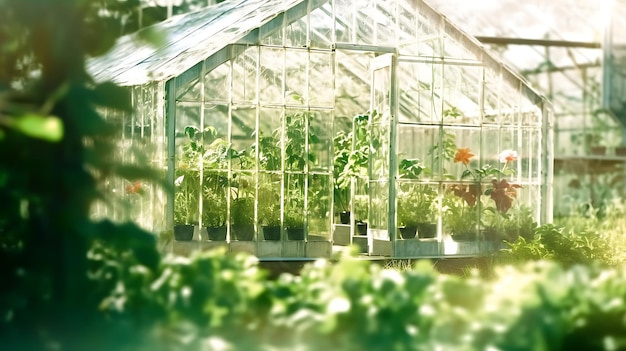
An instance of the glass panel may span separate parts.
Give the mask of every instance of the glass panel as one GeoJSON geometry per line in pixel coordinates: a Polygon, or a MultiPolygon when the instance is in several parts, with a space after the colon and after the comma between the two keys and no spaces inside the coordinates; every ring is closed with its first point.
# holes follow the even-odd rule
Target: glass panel
{"type": "Polygon", "coordinates": [[[337,42],[343,43],[356,42],[356,36],[354,23],[355,19],[355,10],[357,3],[351,0],[335,0],[335,19],[336,17],[335,26],[336,38],[337,42]]]}
{"type": "Polygon", "coordinates": [[[362,53],[356,54],[352,52],[337,50],[336,54],[335,81],[335,92],[334,96],[336,109],[335,115],[338,116],[352,117],[355,113],[364,113],[370,109],[370,72],[369,65],[374,56],[373,53],[362,53]]]}
{"type": "Polygon", "coordinates": [[[332,79],[334,74],[332,67],[333,67],[333,57],[332,53],[318,52],[312,52],[309,53],[310,60],[309,67],[309,102],[311,106],[320,107],[333,107],[334,97],[334,80],[332,79]]]}
{"type": "Polygon", "coordinates": [[[200,111],[199,107],[179,106],[177,108],[176,142],[176,160],[175,183],[174,206],[174,224],[198,224],[200,220],[200,196],[201,192],[200,171],[200,167],[202,158],[202,134],[200,130],[200,111]]]}
{"type": "Polygon", "coordinates": [[[305,176],[301,174],[285,174],[285,189],[284,224],[287,231],[287,240],[304,240],[305,218],[305,176]]]}
{"type": "Polygon", "coordinates": [[[374,27],[376,12],[376,0],[361,0],[356,7],[355,21],[353,24],[355,29],[356,39],[356,44],[360,44],[375,45],[375,38],[374,27]]]}
{"type": "Polygon", "coordinates": [[[375,44],[382,46],[389,46],[393,47],[397,46],[396,27],[396,20],[395,20],[397,1],[378,1],[376,9],[371,17],[374,21],[374,28],[375,44]]]}
{"type": "Polygon", "coordinates": [[[330,240],[330,229],[331,221],[329,217],[331,206],[331,194],[332,188],[329,175],[323,174],[311,174],[308,178],[308,241],[325,241],[330,240]]]}
{"type": "Polygon", "coordinates": [[[420,91],[423,90],[422,84],[418,78],[418,65],[410,62],[399,62],[397,75],[399,98],[399,115],[398,120],[401,122],[430,122],[430,115],[429,111],[424,111],[421,102],[421,98],[420,91]]]}
{"type": "Polygon", "coordinates": [[[261,226],[264,240],[279,240],[281,237],[280,231],[281,223],[281,200],[282,174],[273,174],[261,173],[259,176],[258,203],[258,213],[259,225],[261,226]]]}
{"type": "Polygon", "coordinates": [[[419,238],[435,238],[437,233],[438,205],[438,193],[436,185],[421,184],[413,180],[401,180],[397,182],[397,200],[396,207],[397,219],[396,221],[398,230],[397,237],[404,239],[413,239],[417,234],[419,238]]]}
{"type": "Polygon", "coordinates": [[[272,33],[268,36],[262,39],[261,42],[262,45],[279,46],[283,46],[284,38],[284,28],[279,28],[272,33]]]}
{"type": "Polygon", "coordinates": [[[311,111],[308,113],[309,119],[309,172],[329,172],[332,159],[333,127],[333,115],[331,111],[311,111]]]}
{"type": "Polygon", "coordinates": [[[205,79],[205,101],[211,101],[228,102],[230,98],[230,62],[226,62],[206,74],[205,79]]]}
{"type": "Polygon", "coordinates": [[[455,65],[444,65],[443,70],[443,77],[444,87],[443,94],[444,108],[443,113],[444,119],[444,123],[454,124],[475,125],[479,125],[481,121],[480,98],[480,85],[482,81],[482,67],[465,66],[455,65]]]}
{"type": "Polygon", "coordinates": [[[481,176],[475,171],[480,168],[481,152],[480,143],[481,139],[480,134],[480,129],[476,128],[446,128],[445,133],[450,133],[446,137],[452,143],[448,145],[450,150],[457,149],[452,158],[447,158],[443,161],[444,173],[446,178],[459,180],[462,178],[469,180],[481,176]],[[470,173],[465,177],[463,177],[464,172],[469,170],[470,173]]]}
{"type": "Polygon", "coordinates": [[[374,78],[373,76],[374,83],[372,88],[373,92],[372,111],[377,111],[383,115],[389,112],[390,106],[390,67],[383,67],[385,68],[376,69],[374,72],[374,78]]]}
{"type": "Polygon", "coordinates": [[[301,50],[285,50],[287,66],[286,67],[286,76],[285,103],[288,105],[292,105],[301,106],[307,104],[307,70],[308,52],[301,50]]]}
{"type": "Polygon", "coordinates": [[[412,6],[401,1],[396,4],[399,8],[398,26],[399,50],[400,55],[418,55],[417,40],[417,32],[418,24],[414,9],[407,7],[412,6]]]}
{"type": "Polygon", "coordinates": [[[481,59],[482,55],[478,46],[475,44],[469,41],[465,34],[461,33],[458,29],[446,21],[444,25],[444,35],[443,39],[444,43],[445,57],[454,58],[476,61],[481,59]]]}
{"type": "Polygon", "coordinates": [[[186,88],[182,92],[180,98],[178,98],[178,101],[188,102],[192,102],[201,101],[201,88],[200,79],[190,82],[186,88]]]}
{"type": "Polygon", "coordinates": [[[536,129],[525,129],[521,131],[522,143],[518,157],[518,173],[520,177],[520,181],[528,181],[537,183],[541,182],[541,176],[539,167],[541,159],[540,160],[541,150],[540,139],[541,131],[536,129]]]}
{"type": "Polygon", "coordinates": [[[370,155],[371,159],[370,166],[371,167],[370,174],[371,179],[375,180],[382,179],[389,179],[389,126],[383,123],[371,124],[371,145],[370,149],[371,151],[370,155]]]}
{"type": "Polygon", "coordinates": [[[204,129],[202,136],[204,151],[203,158],[204,168],[226,170],[228,169],[228,151],[229,147],[228,142],[229,112],[229,105],[221,105],[205,104],[204,111],[204,129]]]}
{"type": "Polygon", "coordinates": [[[353,206],[354,217],[357,222],[366,222],[366,224],[368,220],[369,208],[369,198],[368,183],[366,178],[355,177],[353,180],[354,195],[353,206]]]}
{"type": "Polygon", "coordinates": [[[500,87],[502,83],[500,72],[502,65],[496,65],[494,61],[489,60],[484,70],[484,84],[483,82],[484,97],[483,101],[484,105],[484,110],[483,123],[499,123],[500,97],[500,87]]]}
{"type": "Polygon", "coordinates": [[[312,11],[310,17],[311,28],[310,39],[310,43],[311,47],[329,48],[333,45],[332,38],[333,23],[332,14],[332,5],[328,3],[321,7],[312,11]]]}
{"type": "Polygon", "coordinates": [[[276,48],[261,47],[261,74],[259,88],[259,97],[261,102],[281,104],[283,103],[283,88],[284,66],[284,49],[276,48]]]}
{"type": "Polygon", "coordinates": [[[230,141],[233,152],[231,156],[231,167],[234,169],[239,169],[252,170],[256,169],[256,156],[254,146],[256,143],[256,135],[255,131],[257,110],[255,106],[232,105],[232,124],[231,137],[230,141]]]}
{"type": "MultiPolygon", "coordinates": [[[[344,171],[349,160],[349,156],[352,149],[352,118],[340,117],[333,118],[333,130],[334,134],[333,143],[333,166],[334,188],[334,204],[336,213],[346,212],[350,212],[350,187],[351,183],[349,178],[345,177],[344,171]]],[[[340,223],[339,218],[335,218],[335,222],[340,223]]]]}
{"type": "Polygon", "coordinates": [[[397,128],[397,149],[398,177],[403,178],[407,177],[429,179],[436,175],[440,179],[441,171],[440,163],[436,162],[439,158],[439,154],[437,150],[439,144],[440,130],[438,127],[429,127],[421,125],[416,125],[400,124],[397,128]]]}
{"type": "Polygon", "coordinates": [[[285,45],[287,47],[307,47],[307,25],[306,20],[308,18],[304,17],[289,25],[285,29],[286,36],[285,45]]]}
{"type": "Polygon", "coordinates": [[[443,52],[440,31],[441,33],[441,16],[429,9],[425,7],[421,7],[417,20],[418,27],[417,31],[418,45],[418,55],[428,57],[441,57],[445,56],[443,52]]]}
{"type": "Polygon", "coordinates": [[[306,163],[314,156],[307,154],[307,138],[307,134],[309,126],[309,112],[300,110],[288,110],[286,114],[285,123],[284,145],[285,155],[285,170],[291,171],[304,172],[306,163]]]}
{"type": "Polygon", "coordinates": [[[222,172],[205,168],[204,174],[202,194],[203,198],[202,221],[202,226],[207,228],[207,232],[209,240],[216,241],[222,241],[226,240],[226,232],[227,210],[229,182],[228,176],[228,172],[222,172]]]}
{"type": "Polygon", "coordinates": [[[389,239],[388,226],[389,200],[389,184],[385,181],[380,182],[370,182],[369,188],[370,194],[370,201],[369,224],[370,227],[373,231],[375,239],[389,239]]]}
{"type": "Polygon", "coordinates": [[[280,171],[282,166],[282,154],[281,149],[282,141],[282,120],[283,110],[274,108],[261,108],[260,113],[258,140],[258,155],[259,169],[267,171],[280,171]]]}
{"type": "Polygon", "coordinates": [[[234,102],[256,102],[257,98],[256,80],[257,74],[258,47],[249,47],[244,52],[233,59],[232,66],[233,83],[232,84],[232,97],[234,102]]]}
{"type": "Polygon", "coordinates": [[[230,236],[230,240],[250,241],[255,239],[255,194],[256,180],[253,172],[239,171],[232,173],[232,177],[230,191],[230,223],[231,227],[230,236]]]}

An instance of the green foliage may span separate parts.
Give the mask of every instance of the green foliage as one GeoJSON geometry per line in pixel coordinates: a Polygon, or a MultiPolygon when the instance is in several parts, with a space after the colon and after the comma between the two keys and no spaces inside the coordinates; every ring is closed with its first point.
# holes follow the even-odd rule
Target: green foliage
{"type": "Polygon", "coordinates": [[[508,248],[504,250],[503,259],[507,262],[525,262],[529,260],[550,259],[558,262],[566,266],[581,264],[591,265],[596,263],[600,263],[604,265],[611,265],[616,263],[612,253],[613,251],[608,242],[604,237],[593,231],[585,230],[579,232],[573,231],[564,231],[564,227],[559,227],[552,224],[548,224],[537,228],[535,231],[535,238],[530,241],[522,239],[512,243],[507,243],[508,248]]]}
{"type": "Polygon", "coordinates": [[[429,185],[415,184],[404,184],[400,188],[397,194],[397,208],[398,224],[406,226],[414,226],[419,223],[433,223],[437,212],[436,204],[437,194],[436,190],[429,185]]]}
{"type": "Polygon", "coordinates": [[[442,210],[442,214],[444,225],[450,232],[452,236],[462,237],[469,235],[474,238],[478,229],[479,219],[479,206],[469,206],[464,199],[456,195],[453,192],[449,191],[445,193],[442,202],[443,206],[442,210]]]}
{"type": "Polygon", "coordinates": [[[124,265],[130,260],[150,270],[157,267],[159,259],[154,235],[139,229],[136,225],[94,221],[91,217],[91,206],[95,200],[105,198],[99,191],[105,180],[115,176],[127,178],[129,182],[157,179],[158,172],[112,161],[110,155],[116,136],[115,132],[98,113],[97,109],[129,111],[130,92],[111,83],[95,83],[84,70],[87,57],[107,51],[119,33],[120,19],[111,19],[114,14],[132,13],[139,2],[110,0],[94,1],[66,0],[62,1],[2,0],[0,16],[0,200],[3,209],[0,213],[0,264],[3,270],[3,281],[0,292],[0,349],[38,350],[51,349],[77,350],[86,349],[115,349],[114,342],[132,337],[119,324],[111,323],[100,313],[99,304],[115,284],[115,276],[105,275],[106,282],[89,274],[104,269],[102,262],[86,254],[93,248],[104,247],[124,265]]]}
{"type": "MultiPolygon", "coordinates": [[[[421,261],[411,268],[401,270],[385,269],[362,260],[343,257],[333,263],[322,260],[304,267],[299,275],[284,274],[275,280],[265,280],[253,258],[244,256],[231,257],[217,251],[193,254],[190,258],[166,258],[156,270],[141,269],[136,264],[133,269],[119,271],[117,287],[101,305],[112,320],[142,321],[136,344],[147,350],[205,349],[208,343],[219,342],[225,349],[266,350],[436,350],[607,350],[622,349],[624,345],[626,306],[621,302],[626,291],[626,272],[622,269],[602,269],[578,266],[567,269],[548,261],[497,267],[491,280],[485,280],[473,272],[467,277],[436,274],[430,263],[421,261]]],[[[111,272],[124,267],[111,260],[111,272]]]]}

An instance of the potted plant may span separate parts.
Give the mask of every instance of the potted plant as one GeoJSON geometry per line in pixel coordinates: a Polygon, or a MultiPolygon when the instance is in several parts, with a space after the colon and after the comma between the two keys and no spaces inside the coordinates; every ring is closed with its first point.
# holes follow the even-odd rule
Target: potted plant
{"type": "Polygon", "coordinates": [[[288,240],[304,240],[305,235],[304,220],[304,215],[302,209],[292,208],[291,210],[285,213],[285,225],[287,233],[288,240]]]}
{"type": "Polygon", "coordinates": [[[507,213],[502,222],[501,230],[505,239],[510,242],[516,241],[519,237],[523,237],[528,243],[534,238],[534,231],[537,226],[537,223],[534,219],[530,207],[522,205],[515,206],[507,213]]]}
{"type": "Polygon", "coordinates": [[[203,182],[203,205],[202,214],[203,224],[206,228],[209,239],[213,241],[223,241],[226,239],[227,229],[226,225],[227,217],[227,197],[226,192],[230,187],[227,170],[228,168],[228,163],[232,156],[237,154],[224,139],[216,137],[217,133],[213,127],[207,127],[203,137],[205,144],[205,150],[203,154],[204,181],[203,182]]]}
{"type": "Polygon", "coordinates": [[[204,147],[202,143],[202,134],[196,126],[188,126],[183,130],[186,137],[186,142],[181,146],[176,169],[175,189],[174,200],[174,235],[176,240],[181,241],[188,241],[192,239],[195,224],[198,224],[199,214],[199,204],[201,192],[200,183],[200,173],[199,168],[204,152],[204,147]]]}
{"type": "Polygon", "coordinates": [[[456,241],[476,240],[479,226],[479,208],[476,201],[480,194],[479,185],[473,184],[455,184],[450,187],[444,196],[443,201],[442,215],[445,226],[448,230],[452,239],[456,241]]]}
{"type": "Polygon", "coordinates": [[[397,196],[397,213],[400,236],[404,239],[414,238],[417,232],[420,238],[434,238],[436,235],[436,214],[435,200],[438,194],[431,186],[423,184],[411,184],[406,191],[401,191],[397,196]]]}
{"type": "MultiPolygon", "coordinates": [[[[430,185],[404,182],[400,184],[397,196],[397,220],[401,237],[405,239],[414,238],[417,232],[420,238],[434,238],[436,235],[436,229],[435,216],[436,210],[434,202],[438,194],[430,185]]],[[[430,173],[430,170],[423,165],[419,159],[403,159],[398,165],[398,175],[400,179],[409,179],[418,180],[423,173],[430,173]]]]}
{"type": "Polygon", "coordinates": [[[264,239],[275,241],[281,239],[281,200],[279,186],[280,178],[273,180],[272,179],[275,175],[270,175],[270,179],[266,182],[259,186],[258,195],[259,202],[258,206],[259,216],[259,223],[262,229],[264,239]]]}
{"type": "Polygon", "coordinates": [[[244,172],[233,172],[231,178],[229,193],[231,197],[230,202],[230,215],[231,239],[243,241],[249,241],[253,240],[255,231],[254,222],[255,224],[255,195],[252,178],[252,174],[244,172]]]}
{"type": "Polygon", "coordinates": [[[339,209],[340,224],[350,224],[350,212],[349,208],[350,202],[350,177],[341,176],[347,172],[343,171],[348,163],[351,147],[352,149],[352,133],[346,133],[340,130],[333,139],[333,148],[334,152],[333,163],[334,190],[333,188],[334,202],[335,206],[339,209]]]}
{"type": "Polygon", "coordinates": [[[223,193],[225,189],[220,190],[222,193],[211,191],[214,190],[207,187],[204,192],[202,221],[207,231],[208,236],[211,241],[225,241],[227,232],[226,222],[227,216],[227,202],[224,194],[223,193]]]}
{"type": "Polygon", "coordinates": [[[376,112],[371,113],[354,115],[353,122],[352,132],[340,135],[335,141],[335,169],[334,173],[335,181],[335,203],[343,206],[342,210],[343,214],[342,223],[349,223],[350,214],[348,210],[351,188],[355,180],[357,186],[354,204],[356,231],[359,235],[365,235],[367,232],[367,222],[366,224],[368,200],[364,192],[357,189],[362,186],[368,176],[367,171],[369,163],[370,143],[370,135],[368,126],[370,117],[376,116],[376,112]]]}
{"type": "Polygon", "coordinates": [[[237,197],[231,201],[231,217],[232,221],[231,226],[231,231],[236,240],[245,241],[251,241],[254,237],[254,197],[243,196],[245,197],[237,197]]]}
{"type": "Polygon", "coordinates": [[[285,204],[285,212],[284,223],[286,230],[288,240],[304,240],[305,234],[305,224],[304,201],[303,185],[301,182],[302,178],[298,177],[295,177],[290,179],[288,190],[286,195],[285,204]]]}

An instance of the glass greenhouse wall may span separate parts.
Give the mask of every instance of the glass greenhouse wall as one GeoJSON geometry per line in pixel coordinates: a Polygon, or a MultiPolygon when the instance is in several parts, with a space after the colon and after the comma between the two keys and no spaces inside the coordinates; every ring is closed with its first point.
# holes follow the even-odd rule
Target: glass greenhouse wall
{"type": "Polygon", "coordinates": [[[438,13],[420,1],[315,1],[243,0],[227,2],[163,22],[152,29],[167,35],[166,45],[155,48],[129,37],[122,38],[112,52],[91,63],[96,78],[133,86],[136,116],[150,116],[151,135],[130,134],[129,141],[143,148],[145,157],[163,170],[174,191],[161,197],[156,189],[144,199],[141,215],[152,220],[152,229],[165,230],[189,225],[188,241],[175,241],[172,249],[180,253],[223,246],[230,252],[248,251],[262,258],[306,258],[329,257],[333,251],[354,243],[364,255],[391,257],[430,257],[448,255],[474,255],[498,248],[498,239],[527,235],[528,227],[551,219],[552,198],[552,115],[548,104],[519,78],[438,13]],[[158,97],[156,104],[146,102],[145,94],[158,97]]]}

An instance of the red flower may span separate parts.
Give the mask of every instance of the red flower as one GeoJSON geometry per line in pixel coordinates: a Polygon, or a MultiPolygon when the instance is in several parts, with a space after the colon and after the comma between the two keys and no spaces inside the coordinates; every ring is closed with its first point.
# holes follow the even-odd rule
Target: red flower
{"type": "Polygon", "coordinates": [[[143,192],[142,185],[140,181],[136,181],[132,184],[130,184],[126,185],[125,189],[127,194],[138,194],[143,192]]]}
{"type": "Polygon", "coordinates": [[[506,213],[512,206],[514,198],[517,196],[516,188],[522,188],[522,186],[517,184],[512,184],[508,183],[508,181],[504,179],[500,181],[494,179],[492,180],[493,188],[488,191],[489,195],[494,201],[496,205],[496,209],[502,213],[506,213]]]}
{"type": "Polygon", "coordinates": [[[461,198],[470,206],[475,206],[478,199],[481,193],[481,189],[480,184],[471,184],[467,185],[461,184],[455,184],[451,186],[450,190],[453,191],[455,195],[461,198]]]}

